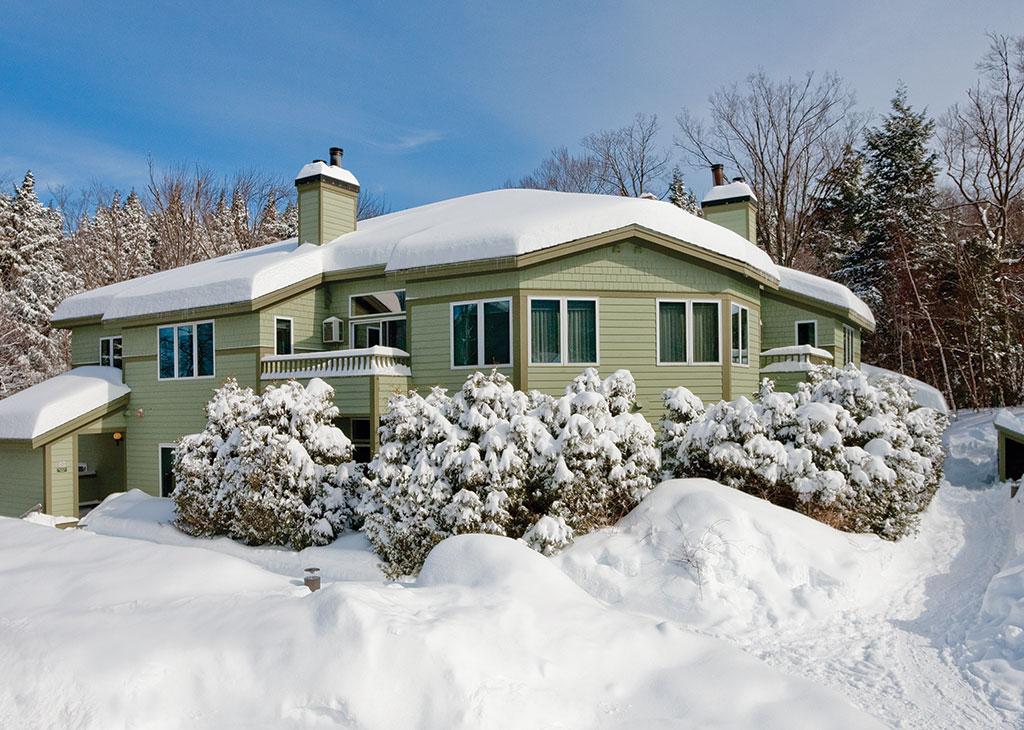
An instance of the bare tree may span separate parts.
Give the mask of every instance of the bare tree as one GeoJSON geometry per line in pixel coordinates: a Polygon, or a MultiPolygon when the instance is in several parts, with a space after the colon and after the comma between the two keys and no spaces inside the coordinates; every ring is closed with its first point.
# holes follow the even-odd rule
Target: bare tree
{"type": "Polygon", "coordinates": [[[681,135],[675,142],[695,164],[727,163],[739,172],[753,187],[759,206],[758,242],[776,262],[787,265],[794,262],[812,234],[812,220],[817,201],[829,195],[829,171],[841,160],[845,147],[854,145],[866,123],[867,115],[854,112],[855,97],[839,76],[831,72],[817,79],[812,71],[803,78],[774,82],[761,70],[748,76],[745,82],[718,89],[709,97],[709,119],[706,123],[685,110],[677,118],[681,135]]]}
{"type": "Polygon", "coordinates": [[[179,165],[157,173],[150,159],[148,189],[150,218],[157,240],[153,256],[158,270],[170,269],[210,258],[219,252],[212,250],[205,228],[205,222],[213,209],[212,201],[215,194],[211,171],[196,164],[192,167],[179,165]]]}
{"type": "Polygon", "coordinates": [[[544,159],[532,173],[520,179],[517,183],[507,182],[505,187],[514,187],[582,193],[600,193],[604,191],[600,170],[601,164],[595,157],[585,154],[578,156],[572,155],[565,146],[553,150],[550,156],[544,159]]]}
{"type": "Polygon", "coordinates": [[[364,220],[387,214],[391,212],[391,206],[383,192],[377,191],[372,192],[367,189],[360,188],[357,200],[357,209],[356,214],[357,220],[364,220]]]}
{"type": "Polygon", "coordinates": [[[233,229],[238,249],[245,250],[264,245],[284,238],[280,230],[280,220],[277,214],[280,203],[289,200],[294,194],[294,189],[277,177],[263,173],[253,167],[235,173],[228,183],[230,193],[233,229]]]}
{"type": "Polygon", "coordinates": [[[649,116],[638,112],[631,123],[617,130],[604,130],[583,138],[582,145],[598,162],[598,174],[605,193],[637,198],[651,191],[657,182],[659,193],[664,192],[667,182],[665,178],[671,157],[668,151],[658,147],[656,138],[660,128],[656,115],[649,116]]]}

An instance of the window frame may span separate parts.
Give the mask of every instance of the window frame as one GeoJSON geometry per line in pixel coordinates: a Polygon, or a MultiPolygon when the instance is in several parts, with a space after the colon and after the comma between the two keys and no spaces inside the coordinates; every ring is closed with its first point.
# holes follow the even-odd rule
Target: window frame
{"type": "Polygon", "coordinates": [[[513,298],[508,296],[483,299],[454,301],[449,302],[449,315],[448,319],[449,331],[449,365],[452,370],[464,370],[499,367],[512,367],[515,356],[514,351],[514,327],[513,298]],[[485,345],[484,326],[484,304],[505,301],[508,305],[509,333],[509,363],[484,363],[484,349],[485,345]],[[476,317],[477,333],[477,355],[478,363],[470,365],[455,365],[454,360],[454,337],[455,333],[454,320],[454,307],[469,304],[477,305],[476,317]]]}
{"type": "Polygon", "coordinates": [[[855,361],[855,329],[851,326],[843,324],[844,342],[843,341],[844,350],[844,366],[855,361]],[[849,352],[847,357],[847,344],[849,344],[849,352]]]}
{"type": "MultiPolygon", "coordinates": [[[[731,300],[730,315],[730,364],[739,367],[750,368],[750,307],[731,300]],[[741,313],[745,310],[747,314],[746,342],[747,358],[747,363],[742,363],[743,342],[741,342],[741,346],[737,355],[741,359],[738,361],[732,359],[732,344],[731,340],[732,332],[732,307],[738,308],[741,313]]],[[[742,313],[740,318],[742,321],[742,313]]]]}
{"type": "MultiPolygon", "coordinates": [[[[158,485],[159,496],[163,498],[170,497],[174,490],[173,487],[171,493],[164,494],[163,468],[163,455],[164,449],[169,449],[173,451],[177,445],[173,443],[159,443],[157,447],[157,463],[158,485]]],[[[173,453],[172,455],[172,470],[173,468],[173,453]]],[[[173,470],[172,472],[172,481],[173,479],[173,470]]]]}
{"type": "Polygon", "coordinates": [[[207,379],[212,379],[216,377],[216,329],[215,320],[209,319],[169,324],[156,325],[157,354],[156,362],[158,381],[166,382],[173,381],[187,381],[207,379]],[[189,326],[193,327],[193,338],[192,359],[193,373],[198,373],[198,343],[197,330],[198,326],[207,323],[211,324],[211,348],[213,352],[213,373],[205,375],[178,376],[178,357],[179,353],[178,332],[179,327],[189,326]],[[172,328],[174,335],[173,347],[174,353],[174,377],[162,377],[160,373],[160,331],[167,328],[172,328]]]}
{"type": "MultiPolygon", "coordinates": [[[[657,366],[721,366],[723,355],[722,326],[722,300],[705,298],[659,298],[655,300],[656,304],[655,313],[656,339],[655,353],[657,366]],[[660,305],[664,303],[683,303],[686,307],[686,343],[685,354],[686,360],[682,362],[670,361],[662,361],[661,355],[660,305]],[[709,303],[718,304],[718,326],[716,327],[718,343],[718,359],[714,361],[705,361],[695,362],[693,358],[694,339],[693,334],[693,304],[706,304],[709,303]]],[[[749,312],[748,314],[748,331],[749,329],[749,312]]]]}
{"type": "MultiPolygon", "coordinates": [[[[381,318],[379,315],[375,316],[365,316],[365,315],[354,320],[350,318],[348,328],[349,342],[351,349],[363,349],[357,348],[356,327],[368,325],[371,326],[376,325],[380,332],[380,338],[383,342],[386,322],[401,321],[408,321],[406,315],[392,315],[381,318]]],[[[408,325],[407,326],[406,337],[408,346],[408,325]]],[[[385,345],[389,347],[397,347],[394,345],[385,345]]]]}
{"type": "Polygon", "coordinates": [[[601,358],[600,345],[600,297],[572,296],[552,296],[536,295],[527,297],[527,367],[550,367],[599,367],[601,358]],[[535,362],[532,358],[532,304],[534,300],[559,302],[559,362],[535,362]],[[571,301],[593,302],[595,315],[595,352],[596,360],[592,362],[569,362],[568,357],[568,304],[571,301]]]}
{"type": "Polygon", "coordinates": [[[107,341],[111,343],[110,350],[110,367],[114,367],[123,370],[123,335],[111,335],[113,336],[101,337],[99,341],[99,357],[98,364],[103,367],[104,351],[104,345],[107,341]],[[122,363],[119,365],[114,365],[115,358],[113,348],[113,340],[120,340],[122,353],[119,358],[122,363]]]}
{"type": "Polygon", "coordinates": [[[794,344],[799,346],[799,328],[801,324],[814,324],[814,342],[809,346],[816,348],[818,347],[818,332],[819,328],[817,319],[811,320],[799,320],[794,323],[794,344]]]}
{"type": "Polygon", "coordinates": [[[274,316],[274,355],[290,355],[295,354],[294,335],[294,320],[292,317],[280,316],[274,316]],[[289,322],[289,353],[284,353],[278,352],[277,329],[277,325],[278,321],[285,321],[289,322]]]}

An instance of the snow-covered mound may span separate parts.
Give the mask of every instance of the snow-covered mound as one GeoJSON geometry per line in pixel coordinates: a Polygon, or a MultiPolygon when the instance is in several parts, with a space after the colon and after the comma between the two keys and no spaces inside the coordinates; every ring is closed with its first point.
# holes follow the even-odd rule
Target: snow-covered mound
{"type": "Polygon", "coordinates": [[[887,376],[907,379],[915,389],[914,400],[920,406],[932,408],[944,414],[949,414],[948,406],[942,393],[934,387],[922,381],[900,373],[862,362],[861,369],[868,377],[870,383],[875,384],[880,379],[887,376]]]}
{"type": "Polygon", "coordinates": [[[555,561],[588,592],[615,606],[662,615],[721,635],[819,619],[870,594],[881,564],[875,552],[883,548],[879,537],[843,533],[807,517],[707,479],[680,479],[662,483],[613,530],[583,536],[558,557],[555,561]]]}
{"type": "Polygon", "coordinates": [[[883,727],[832,692],[776,670],[720,640],[699,636],[674,623],[611,609],[585,594],[550,561],[509,538],[469,536],[441,542],[417,585],[327,582],[321,592],[309,593],[297,580],[267,572],[244,560],[197,547],[171,546],[75,531],[58,531],[17,520],[0,519],[0,647],[0,718],[23,727],[163,727],[540,728],[821,728],[883,727]]]}

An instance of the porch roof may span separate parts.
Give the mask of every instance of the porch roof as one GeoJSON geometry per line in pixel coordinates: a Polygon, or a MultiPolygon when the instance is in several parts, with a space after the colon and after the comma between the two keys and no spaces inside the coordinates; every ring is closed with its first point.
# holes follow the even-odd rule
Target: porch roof
{"type": "Polygon", "coordinates": [[[122,383],[122,370],[113,367],[88,366],[77,368],[30,387],[0,401],[0,440],[13,441],[31,441],[34,445],[50,439],[44,438],[49,434],[59,433],[62,428],[91,415],[96,418],[125,405],[130,397],[130,388],[122,383]]]}

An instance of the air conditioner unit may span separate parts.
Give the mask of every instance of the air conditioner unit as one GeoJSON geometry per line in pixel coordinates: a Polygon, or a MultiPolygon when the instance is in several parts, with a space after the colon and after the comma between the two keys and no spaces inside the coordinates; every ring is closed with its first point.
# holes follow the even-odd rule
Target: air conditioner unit
{"type": "Polygon", "coordinates": [[[340,343],[344,342],[345,329],[343,320],[335,317],[329,317],[324,320],[322,326],[322,339],[324,343],[340,343]]]}

